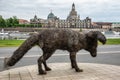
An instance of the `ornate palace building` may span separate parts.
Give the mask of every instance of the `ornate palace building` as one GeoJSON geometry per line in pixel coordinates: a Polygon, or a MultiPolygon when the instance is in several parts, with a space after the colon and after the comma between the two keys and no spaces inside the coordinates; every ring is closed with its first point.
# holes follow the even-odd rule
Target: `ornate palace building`
{"type": "Polygon", "coordinates": [[[60,19],[51,12],[48,14],[47,19],[45,19],[37,18],[36,14],[33,19],[30,19],[30,23],[33,24],[42,24],[42,27],[46,27],[51,28],[55,27],[56,28],[91,28],[92,27],[91,24],[91,19],[88,17],[85,18],[87,19],[81,20],[79,15],[78,15],[76,10],[75,9],[75,5],[73,2],[72,7],[72,8],[67,18],[65,19],[67,20],[64,20],[60,19]]]}

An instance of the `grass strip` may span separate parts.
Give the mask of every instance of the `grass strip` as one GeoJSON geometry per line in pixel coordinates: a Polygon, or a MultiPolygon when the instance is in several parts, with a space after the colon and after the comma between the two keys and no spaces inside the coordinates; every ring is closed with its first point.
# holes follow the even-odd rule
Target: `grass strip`
{"type": "MultiPolygon", "coordinates": [[[[14,47],[19,46],[25,41],[23,40],[0,40],[0,47],[14,47]]],[[[116,39],[107,39],[107,43],[105,44],[110,45],[120,45],[120,38],[116,39]]],[[[99,44],[101,45],[100,41],[99,44]]]]}

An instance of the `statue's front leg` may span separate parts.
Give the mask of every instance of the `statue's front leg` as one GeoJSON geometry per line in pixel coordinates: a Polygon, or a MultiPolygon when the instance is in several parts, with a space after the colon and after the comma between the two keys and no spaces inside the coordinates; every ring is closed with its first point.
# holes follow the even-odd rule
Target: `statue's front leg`
{"type": "Polygon", "coordinates": [[[76,52],[70,52],[70,56],[71,64],[72,68],[75,68],[76,72],[84,72],[82,71],[84,70],[80,69],[79,68],[76,61],[76,52]]]}
{"type": "Polygon", "coordinates": [[[47,71],[51,71],[51,68],[48,67],[45,60],[44,62],[43,62],[46,72],[47,71]]]}

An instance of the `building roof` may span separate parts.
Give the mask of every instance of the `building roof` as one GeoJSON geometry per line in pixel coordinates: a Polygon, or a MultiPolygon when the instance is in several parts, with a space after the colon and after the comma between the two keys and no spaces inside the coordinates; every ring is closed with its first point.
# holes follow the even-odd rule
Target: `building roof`
{"type": "Polygon", "coordinates": [[[48,15],[47,19],[51,19],[55,17],[53,13],[51,11],[48,15]]]}
{"type": "Polygon", "coordinates": [[[19,19],[19,24],[23,24],[28,23],[30,22],[24,19],[19,19]]]}
{"type": "Polygon", "coordinates": [[[120,24],[120,22],[112,22],[112,24],[120,24]]]}
{"type": "Polygon", "coordinates": [[[99,25],[111,25],[113,23],[109,22],[92,22],[99,25]]]}

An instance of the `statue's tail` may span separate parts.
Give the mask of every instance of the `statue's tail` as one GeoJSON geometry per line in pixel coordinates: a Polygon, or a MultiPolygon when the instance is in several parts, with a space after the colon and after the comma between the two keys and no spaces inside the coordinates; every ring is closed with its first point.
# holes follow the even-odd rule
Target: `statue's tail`
{"type": "Polygon", "coordinates": [[[24,55],[26,53],[27,53],[28,50],[32,48],[32,47],[38,43],[38,35],[33,35],[26,40],[25,41],[14,53],[10,58],[8,58],[5,64],[7,65],[5,66],[12,66],[16,64],[24,55]]]}

